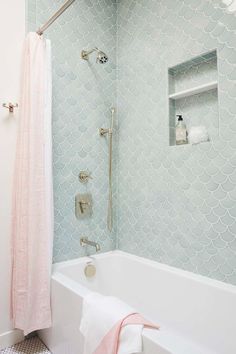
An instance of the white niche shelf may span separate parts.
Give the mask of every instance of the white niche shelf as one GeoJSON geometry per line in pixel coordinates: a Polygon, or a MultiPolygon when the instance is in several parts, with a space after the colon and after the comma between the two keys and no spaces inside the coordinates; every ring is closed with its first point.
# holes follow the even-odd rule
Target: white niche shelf
{"type": "Polygon", "coordinates": [[[213,51],[206,53],[182,63],[168,69],[169,85],[168,102],[169,100],[169,145],[176,145],[175,128],[177,122],[176,119],[176,115],[182,115],[187,127],[187,131],[191,126],[205,125],[207,129],[211,140],[219,134],[219,123],[218,100],[218,81],[217,58],[217,53],[215,49],[213,51]]]}
{"type": "Polygon", "coordinates": [[[211,82],[200,85],[184,90],[169,95],[169,98],[175,100],[181,99],[187,97],[201,93],[215,89],[219,88],[218,87],[218,82],[216,81],[211,81],[211,82]]]}

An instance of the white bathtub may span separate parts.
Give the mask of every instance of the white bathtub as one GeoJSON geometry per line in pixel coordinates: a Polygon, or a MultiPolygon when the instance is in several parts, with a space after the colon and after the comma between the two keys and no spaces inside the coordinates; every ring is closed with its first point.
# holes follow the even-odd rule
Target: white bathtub
{"type": "Polygon", "coordinates": [[[145,329],[143,334],[144,354],[236,354],[236,287],[216,281],[142,258],[119,251],[108,252],[94,257],[97,270],[95,278],[87,280],[84,274],[84,268],[89,258],[82,258],[71,261],[55,264],[52,279],[52,297],[53,327],[38,333],[53,354],[82,354],[83,340],[79,330],[83,297],[91,291],[96,291],[106,295],[112,295],[118,297],[136,309],[146,317],[156,323],[161,325],[160,331],[145,329]]]}

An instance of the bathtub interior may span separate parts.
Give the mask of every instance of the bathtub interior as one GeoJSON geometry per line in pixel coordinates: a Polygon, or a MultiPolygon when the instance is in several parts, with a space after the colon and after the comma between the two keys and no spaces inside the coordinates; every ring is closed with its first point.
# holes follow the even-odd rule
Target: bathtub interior
{"type": "MultiPolygon", "coordinates": [[[[172,346],[184,348],[177,342],[183,342],[189,353],[220,353],[229,354],[233,353],[232,338],[234,338],[234,328],[236,328],[236,313],[235,306],[236,292],[234,287],[187,272],[182,271],[118,251],[114,251],[94,257],[94,261],[97,271],[95,278],[87,279],[84,274],[84,268],[89,259],[85,258],[56,265],[54,269],[54,279],[60,274],[75,284],[80,284],[85,289],[96,291],[105,295],[116,296],[156,323],[160,324],[162,329],[158,340],[169,342],[171,336],[172,346]],[[222,337],[227,343],[222,343],[222,337]],[[199,349],[197,343],[202,343],[199,349]]],[[[147,337],[152,335],[149,330],[147,337]]]]}
{"type": "Polygon", "coordinates": [[[116,292],[118,279],[120,278],[120,271],[122,271],[117,257],[112,257],[117,253],[113,252],[109,252],[99,257],[85,257],[78,260],[74,260],[56,264],[54,266],[54,274],[59,273],[73,281],[82,285],[91,291],[98,292],[104,295],[108,295],[113,296],[116,292]],[[86,277],[84,271],[86,266],[90,261],[95,265],[96,269],[96,275],[90,278],[86,277]]]}

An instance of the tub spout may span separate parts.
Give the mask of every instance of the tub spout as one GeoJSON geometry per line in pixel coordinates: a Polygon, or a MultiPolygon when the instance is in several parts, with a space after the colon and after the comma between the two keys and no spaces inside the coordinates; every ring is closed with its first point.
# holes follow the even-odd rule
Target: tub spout
{"type": "Polygon", "coordinates": [[[80,240],[80,244],[83,248],[84,247],[87,245],[94,247],[95,247],[96,251],[96,252],[100,251],[100,245],[98,243],[91,241],[89,241],[87,237],[82,237],[80,240]]]}

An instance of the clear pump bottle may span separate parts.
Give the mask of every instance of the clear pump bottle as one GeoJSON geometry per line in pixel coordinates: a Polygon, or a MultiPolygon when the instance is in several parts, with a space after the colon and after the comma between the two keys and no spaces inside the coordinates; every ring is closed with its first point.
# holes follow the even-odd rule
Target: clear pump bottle
{"type": "Polygon", "coordinates": [[[177,115],[178,119],[178,121],[176,127],[176,145],[178,145],[187,144],[187,131],[185,123],[184,123],[182,115],[177,115]]]}

